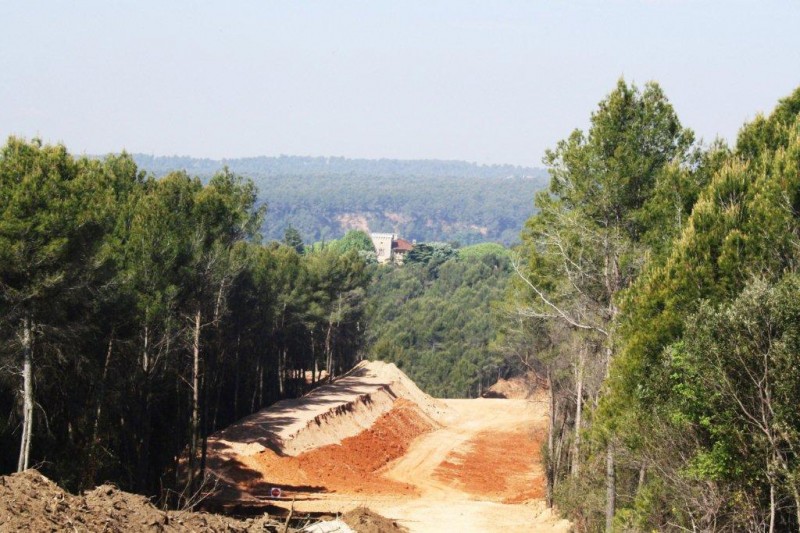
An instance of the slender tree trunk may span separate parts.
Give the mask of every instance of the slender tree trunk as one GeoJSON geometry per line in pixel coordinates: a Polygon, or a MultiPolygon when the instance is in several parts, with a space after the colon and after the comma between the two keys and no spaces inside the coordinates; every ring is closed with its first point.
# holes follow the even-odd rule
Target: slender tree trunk
{"type": "Polygon", "coordinates": [[[141,491],[146,491],[150,489],[149,484],[151,467],[150,462],[150,457],[152,434],[152,407],[151,376],[145,373],[140,389],[143,395],[142,413],[139,428],[139,437],[138,441],[139,447],[138,468],[137,485],[141,491]]]}
{"type": "Polygon", "coordinates": [[[223,297],[225,290],[225,285],[226,281],[224,276],[220,283],[214,309],[213,316],[213,321],[215,324],[218,323],[222,307],[223,297]]]}
{"type": "Polygon", "coordinates": [[[103,402],[105,394],[106,381],[112,355],[114,339],[114,330],[112,330],[109,340],[100,386],[100,389],[97,400],[94,424],[93,423],[92,442],[93,447],[98,444],[99,423],[101,416],[103,402]]]}
{"type": "Polygon", "coordinates": [[[264,374],[264,366],[262,362],[259,366],[258,377],[258,408],[260,409],[264,404],[263,396],[264,374]]]}
{"type": "MultiPolygon", "coordinates": [[[[203,413],[201,419],[201,448],[200,457],[199,480],[204,480],[205,478],[207,455],[207,437],[209,433],[209,401],[208,380],[205,378],[211,373],[204,372],[200,380],[202,393],[203,413]]],[[[214,420],[216,418],[216,406],[215,408],[214,420]]],[[[214,426],[211,427],[213,432],[214,426]]]]}
{"type": "Polygon", "coordinates": [[[142,380],[139,390],[142,395],[139,399],[144,401],[141,405],[143,412],[138,425],[138,439],[137,478],[136,482],[140,490],[147,490],[150,467],[151,425],[152,427],[150,380],[151,364],[150,351],[150,331],[146,321],[149,313],[145,312],[145,324],[143,332],[143,342],[141,356],[142,380]]]}
{"type": "Polygon", "coordinates": [[[194,490],[197,461],[197,455],[199,443],[200,411],[199,401],[200,385],[200,340],[201,312],[198,307],[195,318],[193,345],[192,395],[191,435],[190,444],[189,473],[189,484],[190,490],[194,490]]]}
{"type": "Polygon", "coordinates": [[[234,419],[238,420],[239,416],[239,406],[240,384],[240,355],[241,333],[237,337],[237,342],[235,356],[235,362],[234,405],[234,419]]]}
{"type": "Polygon", "coordinates": [[[770,510],[769,533],[774,533],[775,528],[776,508],[775,488],[774,483],[771,479],[770,482],[770,510]]]}
{"type": "Polygon", "coordinates": [[[585,347],[581,346],[579,353],[579,359],[576,371],[576,396],[575,425],[572,454],[571,475],[576,478],[580,473],[580,466],[581,458],[580,454],[582,419],[583,389],[585,354],[585,347]]]}
{"type": "Polygon", "coordinates": [[[564,438],[564,432],[566,425],[568,414],[568,410],[564,409],[562,413],[563,417],[558,431],[557,438],[555,456],[556,458],[554,470],[554,486],[557,481],[558,475],[560,471],[564,438]]]}
{"type": "Polygon", "coordinates": [[[23,382],[23,423],[20,450],[18,461],[18,472],[25,470],[29,467],[30,452],[33,420],[33,394],[32,371],[32,330],[30,318],[26,316],[23,320],[22,328],[23,364],[23,370],[22,374],[23,382]]]}
{"type": "Polygon", "coordinates": [[[309,337],[310,345],[312,362],[313,366],[312,371],[312,386],[314,386],[321,377],[318,363],[315,350],[315,342],[313,328],[310,332],[310,339],[309,337]]]}
{"type": "Polygon", "coordinates": [[[329,320],[326,336],[325,343],[326,361],[326,365],[329,379],[333,379],[334,375],[333,358],[331,342],[332,338],[333,321],[329,320]]]}
{"type": "Polygon", "coordinates": [[[643,488],[646,480],[647,462],[643,461],[640,467],[639,473],[639,477],[637,485],[637,489],[636,493],[639,494],[643,488]]]}
{"type": "Polygon", "coordinates": [[[800,493],[798,490],[796,482],[793,479],[791,482],[792,491],[795,505],[795,512],[797,523],[798,528],[800,529],[800,493]]]}
{"type": "Polygon", "coordinates": [[[149,330],[148,326],[144,326],[144,331],[143,348],[142,355],[142,367],[145,374],[149,374],[149,330]]]}
{"type": "Polygon", "coordinates": [[[88,463],[85,469],[82,483],[86,486],[94,486],[98,467],[98,451],[100,442],[99,433],[99,427],[105,395],[107,376],[113,350],[114,336],[115,332],[113,327],[109,339],[107,351],[104,363],[103,370],[96,397],[95,417],[93,422],[92,435],[89,447],[88,459],[88,463]]]}
{"type": "Polygon", "coordinates": [[[286,362],[284,358],[284,351],[279,349],[278,354],[279,393],[281,398],[285,398],[286,384],[286,362]]]}
{"type": "Polygon", "coordinates": [[[546,465],[547,479],[546,504],[548,508],[552,508],[553,504],[553,496],[555,472],[554,471],[554,459],[553,455],[554,449],[554,432],[556,416],[554,387],[552,382],[550,369],[547,372],[547,377],[549,392],[549,414],[548,437],[548,453],[549,457],[546,465]]]}
{"type": "MultiPolygon", "coordinates": [[[[251,399],[251,405],[250,412],[252,413],[256,411],[256,401],[259,393],[260,381],[255,382],[257,383],[253,383],[253,393],[251,399]]],[[[258,357],[256,364],[256,376],[259,376],[261,371],[261,357],[258,357]]]]}
{"type": "Polygon", "coordinates": [[[606,533],[613,533],[613,526],[616,503],[616,486],[615,463],[615,454],[613,442],[610,440],[607,446],[606,477],[606,533]]]}

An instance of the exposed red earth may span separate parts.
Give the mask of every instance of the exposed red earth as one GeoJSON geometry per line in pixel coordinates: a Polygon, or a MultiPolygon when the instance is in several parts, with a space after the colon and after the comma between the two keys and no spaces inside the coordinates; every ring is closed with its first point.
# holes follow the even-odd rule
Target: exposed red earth
{"type": "MultiPolygon", "coordinates": [[[[256,505],[266,503],[294,507],[296,512],[343,513],[365,506],[415,532],[468,531],[569,531],[569,523],[551,514],[544,506],[544,478],[538,452],[547,429],[546,393],[525,391],[526,399],[438,400],[425,395],[394,365],[377,362],[363,362],[346,375],[298,400],[284,401],[240,421],[209,439],[209,465],[224,486],[214,502],[219,505],[256,505]],[[271,488],[281,488],[283,497],[276,501],[268,495],[271,488]]],[[[511,396],[516,386],[502,392],[511,396]]]]}

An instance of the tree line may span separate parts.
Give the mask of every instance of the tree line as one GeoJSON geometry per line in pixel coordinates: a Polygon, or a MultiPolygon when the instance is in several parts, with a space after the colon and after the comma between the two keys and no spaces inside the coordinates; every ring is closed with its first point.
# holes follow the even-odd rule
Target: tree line
{"type": "Polygon", "coordinates": [[[423,241],[458,241],[464,244],[493,241],[509,244],[517,242],[520,227],[533,212],[532,196],[546,185],[547,179],[543,170],[504,165],[484,166],[455,161],[354,160],[345,158],[265,157],[218,161],[175,157],[157,157],[137,155],[136,160],[141,168],[162,175],[175,170],[186,170],[202,177],[209,177],[226,163],[234,171],[252,179],[264,195],[259,201],[269,205],[261,232],[268,239],[281,239],[285,230],[292,225],[310,241],[328,241],[340,238],[350,229],[367,229],[374,232],[394,232],[423,241]]]}
{"type": "Polygon", "coordinates": [[[363,159],[340,157],[318,157],[285,155],[232,158],[219,160],[181,156],[158,156],[143,154],[131,154],[134,160],[140,168],[145,169],[157,175],[164,175],[177,170],[185,170],[200,175],[212,175],[223,168],[228,168],[239,174],[268,177],[287,176],[315,176],[324,177],[347,176],[398,178],[415,177],[442,178],[473,178],[494,179],[543,177],[543,169],[504,164],[484,165],[465,161],[426,159],[409,160],[389,159],[363,159]]]}
{"type": "Polygon", "coordinates": [[[368,275],[366,262],[356,251],[333,247],[308,250],[290,234],[286,243],[259,241],[264,210],[258,207],[255,184],[225,169],[204,182],[179,171],[158,179],[141,171],[129,155],[112,155],[101,160],[71,156],[65,148],[11,137],[0,151],[0,411],[0,471],[8,472],[34,466],[73,491],[110,480],[129,490],[186,500],[204,480],[205,438],[217,429],[278,399],[301,394],[326,371],[333,376],[349,368],[358,356],[368,275]]]}
{"type": "Polygon", "coordinates": [[[592,113],[589,131],[576,130],[545,155],[551,176],[550,189],[536,195],[538,213],[526,222],[513,279],[503,309],[506,318],[502,339],[508,354],[548,377],[550,393],[550,431],[545,453],[549,504],[557,504],[584,531],[660,530],[787,531],[800,528],[800,415],[796,405],[800,392],[800,275],[800,89],[780,102],[772,114],[744,125],[734,146],[717,141],[705,146],[683,125],[660,87],[652,82],[640,89],[622,80],[592,113]]]}

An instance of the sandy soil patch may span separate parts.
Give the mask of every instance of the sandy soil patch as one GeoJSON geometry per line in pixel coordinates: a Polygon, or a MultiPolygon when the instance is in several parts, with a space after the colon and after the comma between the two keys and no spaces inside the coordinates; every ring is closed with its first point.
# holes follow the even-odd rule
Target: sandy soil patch
{"type": "Polygon", "coordinates": [[[513,431],[487,431],[481,432],[462,446],[452,451],[435,471],[435,477],[467,493],[485,500],[509,503],[519,503],[544,498],[546,481],[540,467],[542,434],[532,434],[532,428],[523,428],[513,431]]]}

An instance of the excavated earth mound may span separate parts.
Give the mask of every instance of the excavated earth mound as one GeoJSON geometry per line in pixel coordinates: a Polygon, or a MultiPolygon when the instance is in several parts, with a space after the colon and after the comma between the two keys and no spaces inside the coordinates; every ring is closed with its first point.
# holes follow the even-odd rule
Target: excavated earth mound
{"type": "Polygon", "coordinates": [[[437,427],[451,412],[446,404],[423,393],[405,374],[390,363],[364,361],[333,382],[316,389],[302,398],[282,401],[243,419],[208,438],[208,468],[217,478],[221,487],[215,498],[215,503],[261,501],[268,497],[272,488],[278,486],[286,497],[293,492],[345,492],[413,493],[412,487],[371,476],[387,463],[405,453],[414,438],[437,427]],[[313,478],[315,485],[308,484],[313,478]]]}
{"type": "Polygon", "coordinates": [[[170,532],[254,532],[275,531],[275,523],[265,517],[243,521],[223,516],[205,513],[163,511],[155,507],[146,497],[124,492],[111,485],[103,485],[80,496],[69,494],[34,469],[19,473],[0,477],[0,531],[34,531],[38,532],[55,531],[151,532],[155,531],[170,532]]]}
{"type": "Polygon", "coordinates": [[[517,376],[507,379],[500,379],[481,395],[486,398],[517,399],[522,399],[529,400],[534,398],[542,384],[540,379],[533,373],[529,373],[521,376],[517,376]]]}
{"type": "MultiPolygon", "coordinates": [[[[380,416],[370,428],[352,437],[345,438],[341,443],[322,446],[296,456],[281,456],[269,449],[242,460],[249,468],[267,473],[271,482],[280,486],[308,486],[311,482],[323,484],[325,491],[377,494],[417,494],[412,485],[396,482],[374,475],[390,462],[406,453],[411,441],[418,436],[434,428],[434,423],[422,414],[413,402],[402,398],[397,400],[391,410],[380,416]]],[[[257,487],[249,487],[248,492],[257,492],[257,487]]]]}

